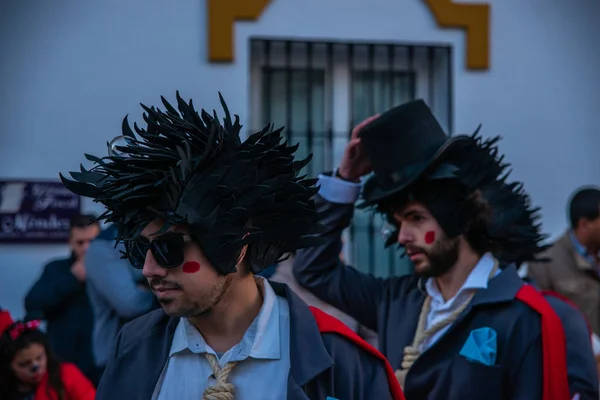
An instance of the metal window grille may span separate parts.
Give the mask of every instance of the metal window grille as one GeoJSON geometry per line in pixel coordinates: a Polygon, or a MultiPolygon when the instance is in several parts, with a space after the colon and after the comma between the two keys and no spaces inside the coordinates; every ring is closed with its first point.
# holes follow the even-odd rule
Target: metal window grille
{"type": "MultiPolygon", "coordinates": [[[[251,39],[251,127],[258,130],[268,123],[286,127],[287,138],[292,143],[300,143],[297,155],[301,157],[313,153],[313,160],[307,168],[307,174],[314,176],[323,171],[330,171],[338,165],[353,127],[369,116],[416,98],[422,98],[427,102],[446,131],[452,135],[452,48],[447,46],[373,43],[319,42],[263,39],[251,39]]],[[[383,219],[368,212],[356,210],[352,226],[345,233],[345,256],[352,265],[363,271],[382,277],[402,275],[411,271],[409,260],[400,257],[396,248],[384,249],[383,219]]]]}

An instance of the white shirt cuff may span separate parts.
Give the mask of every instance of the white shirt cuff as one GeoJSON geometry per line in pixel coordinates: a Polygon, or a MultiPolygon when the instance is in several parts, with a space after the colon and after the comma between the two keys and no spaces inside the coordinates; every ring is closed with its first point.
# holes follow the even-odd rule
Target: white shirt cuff
{"type": "Polygon", "coordinates": [[[592,345],[593,351],[595,356],[600,355],[600,339],[594,332],[592,335],[592,345]]]}
{"type": "Polygon", "coordinates": [[[327,201],[338,204],[354,204],[358,198],[361,188],[361,183],[350,182],[339,178],[320,174],[318,184],[320,185],[319,194],[327,201]]]}

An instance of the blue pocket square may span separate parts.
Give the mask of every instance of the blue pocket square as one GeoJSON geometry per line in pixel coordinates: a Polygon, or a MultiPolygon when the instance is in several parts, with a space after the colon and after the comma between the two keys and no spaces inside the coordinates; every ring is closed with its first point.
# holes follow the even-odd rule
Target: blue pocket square
{"type": "Polygon", "coordinates": [[[497,334],[494,329],[487,327],[483,327],[471,331],[459,354],[472,362],[477,362],[489,366],[495,365],[497,354],[497,334]]]}
{"type": "Polygon", "coordinates": [[[326,400],[337,400],[339,399],[335,398],[328,396],[326,400]]]}

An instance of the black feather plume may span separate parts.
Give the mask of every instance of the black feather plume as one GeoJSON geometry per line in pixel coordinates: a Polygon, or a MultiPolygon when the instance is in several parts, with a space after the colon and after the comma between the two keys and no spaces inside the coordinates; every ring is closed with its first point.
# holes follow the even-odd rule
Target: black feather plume
{"type": "Polygon", "coordinates": [[[287,252],[314,245],[316,238],[312,235],[319,231],[318,217],[312,198],[317,191],[316,182],[300,175],[300,171],[311,159],[295,160],[294,154],[298,147],[283,142],[282,130],[268,126],[252,135],[243,143],[240,138],[241,126],[237,115],[232,119],[223,97],[219,94],[225,116],[221,125],[216,113],[196,112],[191,100],[187,103],[176,93],[177,109],[161,97],[165,111],[143,105],[143,118],[147,125],[144,130],[135,124],[132,130],[125,116],[121,129],[127,145],[117,146],[118,155],[112,154],[102,158],[86,155],[95,165],[92,169],[71,173],[72,180],[59,175],[69,190],[103,204],[108,210],[98,218],[119,226],[118,240],[135,238],[150,221],[163,218],[166,227],[181,224],[188,226],[209,260],[219,272],[226,274],[234,271],[237,258],[242,247],[248,245],[252,270],[256,272],[278,261],[287,252]]]}

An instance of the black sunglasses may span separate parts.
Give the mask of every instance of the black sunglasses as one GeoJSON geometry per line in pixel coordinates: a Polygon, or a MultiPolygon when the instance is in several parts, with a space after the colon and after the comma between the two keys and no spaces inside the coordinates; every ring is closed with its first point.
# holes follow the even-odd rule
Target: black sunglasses
{"type": "Polygon", "coordinates": [[[182,264],[184,260],[184,252],[186,244],[193,240],[191,235],[171,234],[165,234],[150,241],[144,238],[138,238],[124,241],[126,251],[126,255],[131,265],[137,269],[143,269],[147,253],[149,249],[158,265],[164,268],[173,268],[182,264]]]}

